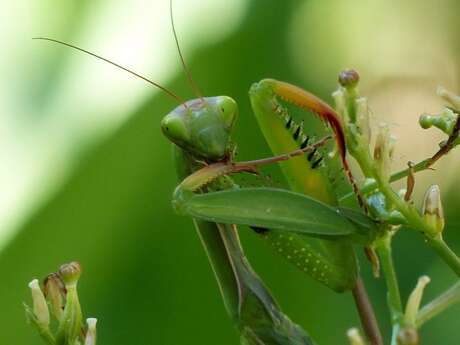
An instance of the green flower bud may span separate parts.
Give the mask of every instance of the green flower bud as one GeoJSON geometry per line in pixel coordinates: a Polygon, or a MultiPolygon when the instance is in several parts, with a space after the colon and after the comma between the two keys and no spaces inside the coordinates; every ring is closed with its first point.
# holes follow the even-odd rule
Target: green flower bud
{"type": "Polygon", "coordinates": [[[347,331],[347,335],[350,345],[365,345],[365,343],[363,339],[360,334],[359,330],[356,328],[352,328],[347,331]]]}
{"type": "Polygon", "coordinates": [[[59,276],[55,272],[46,277],[44,284],[44,291],[46,298],[51,306],[51,310],[53,314],[59,322],[61,320],[64,308],[65,294],[65,287],[63,282],[59,276]]]}
{"type": "Polygon", "coordinates": [[[97,319],[95,318],[89,318],[86,320],[87,324],[87,328],[84,345],[96,345],[96,335],[97,335],[96,331],[96,327],[97,319]]]}
{"type": "Polygon", "coordinates": [[[437,94],[449,103],[454,109],[459,110],[460,110],[460,96],[458,96],[442,87],[438,87],[437,94]]]}
{"type": "Polygon", "coordinates": [[[339,75],[338,80],[341,86],[347,88],[352,88],[356,87],[359,81],[360,77],[357,71],[356,71],[352,69],[347,69],[342,71],[341,71],[339,75]]]}
{"type": "Polygon", "coordinates": [[[33,302],[33,306],[32,310],[34,319],[37,325],[41,328],[47,329],[49,325],[50,321],[48,306],[45,299],[43,292],[40,288],[38,280],[34,279],[29,283],[29,287],[31,291],[33,302]]]}
{"type": "Polygon", "coordinates": [[[343,89],[338,89],[332,93],[332,96],[334,100],[335,104],[335,108],[338,114],[341,115],[342,119],[344,123],[348,123],[349,121],[347,110],[345,97],[343,89]]]}
{"type": "Polygon", "coordinates": [[[80,276],[81,270],[79,263],[74,262],[60,266],[59,275],[64,282],[66,289],[66,300],[64,309],[58,328],[56,339],[57,344],[74,344],[79,338],[83,326],[82,323],[82,314],[77,291],[77,283],[80,276]]]}
{"type": "Polygon", "coordinates": [[[356,101],[357,124],[359,131],[365,142],[365,143],[369,144],[371,137],[370,120],[368,103],[366,98],[362,97],[356,99],[356,101]]]}
{"type": "Polygon", "coordinates": [[[430,278],[427,276],[423,276],[419,278],[416,286],[409,296],[405,311],[404,321],[407,326],[415,327],[416,320],[417,314],[419,310],[421,301],[425,287],[430,282],[430,278]]]}
{"type": "Polygon", "coordinates": [[[385,124],[381,124],[377,136],[374,149],[374,158],[378,171],[384,179],[389,179],[390,175],[391,162],[394,150],[395,138],[390,135],[389,127],[385,124]]]}
{"type": "Polygon", "coordinates": [[[438,128],[446,134],[450,136],[453,132],[455,125],[457,121],[457,115],[450,109],[446,108],[442,113],[438,115],[434,115],[424,114],[420,116],[419,121],[420,126],[424,129],[431,128],[433,126],[438,128]]]}
{"type": "Polygon", "coordinates": [[[62,265],[59,270],[59,274],[63,281],[66,286],[66,287],[74,285],[76,285],[81,274],[81,267],[79,263],[77,262],[70,262],[72,263],[62,265]]]}
{"type": "Polygon", "coordinates": [[[414,327],[411,327],[407,328],[401,329],[397,336],[397,344],[400,345],[418,345],[419,343],[419,336],[417,331],[414,327]]]}
{"type": "Polygon", "coordinates": [[[433,185],[426,191],[425,195],[422,208],[422,214],[425,221],[432,230],[432,234],[431,232],[430,235],[435,235],[441,233],[443,230],[445,225],[444,214],[440,194],[440,190],[438,185],[433,185]]]}
{"type": "Polygon", "coordinates": [[[24,304],[27,319],[38,331],[41,337],[49,344],[54,344],[55,342],[54,336],[52,334],[49,327],[50,319],[48,307],[43,293],[40,288],[38,280],[36,278],[28,284],[31,290],[33,302],[33,307],[31,308],[26,304],[24,304]]]}

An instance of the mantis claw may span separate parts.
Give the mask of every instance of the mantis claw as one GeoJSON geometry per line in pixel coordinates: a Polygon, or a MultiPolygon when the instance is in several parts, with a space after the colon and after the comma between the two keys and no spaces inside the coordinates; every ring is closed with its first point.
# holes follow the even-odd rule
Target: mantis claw
{"type": "MultiPolygon", "coordinates": [[[[347,175],[349,181],[357,198],[359,204],[367,213],[367,204],[361,194],[346,158],[347,153],[345,136],[340,117],[332,107],[316,96],[296,86],[289,83],[272,79],[264,79],[257,84],[257,87],[270,90],[274,96],[278,96],[279,98],[304,110],[312,112],[318,116],[322,121],[329,125],[334,133],[343,168],[347,175]]],[[[297,140],[301,126],[300,124],[294,133],[294,140],[297,140]]],[[[286,124],[286,129],[291,127],[292,118],[289,118],[286,124]]],[[[321,160],[314,162],[311,167],[317,167],[321,160]]],[[[278,106],[275,106],[275,112],[278,112],[278,106]]]]}

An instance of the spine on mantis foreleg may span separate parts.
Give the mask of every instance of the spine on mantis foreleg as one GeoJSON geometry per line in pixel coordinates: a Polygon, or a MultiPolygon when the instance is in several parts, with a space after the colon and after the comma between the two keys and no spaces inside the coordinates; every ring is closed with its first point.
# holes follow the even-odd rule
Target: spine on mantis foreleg
{"type": "MultiPolygon", "coordinates": [[[[261,280],[252,269],[243,252],[235,225],[215,223],[194,219],[194,223],[215,275],[228,313],[239,329],[242,345],[313,345],[313,342],[303,329],[294,323],[285,315],[281,311],[279,307],[261,280]]],[[[194,159],[174,145],[174,151],[178,176],[182,180],[199,168],[194,159]]]]}
{"type": "MultiPolygon", "coordinates": [[[[277,252],[296,265],[304,272],[336,291],[343,291],[354,287],[357,276],[357,266],[355,254],[351,244],[343,241],[327,241],[299,236],[298,241],[286,242],[286,238],[279,238],[279,233],[268,228],[264,236],[275,248],[277,252]],[[302,255],[302,249],[318,258],[314,260],[302,255]],[[294,242],[299,248],[293,247],[294,242]],[[303,264],[299,263],[303,259],[303,264]]],[[[269,79],[253,84],[250,91],[251,104],[262,132],[273,153],[278,154],[291,151],[299,148],[298,137],[302,134],[287,130],[292,126],[292,118],[288,114],[286,109],[278,102],[275,87],[279,86],[276,81],[269,79]]],[[[337,199],[329,179],[316,169],[306,156],[301,156],[279,164],[292,190],[308,195],[329,205],[337,205],[337,199]]],[[[341,136],[338,140],[340,150],[344,149],[341,136]]],[[[296,102],[297,106],[305,106],[296,102]]]]}

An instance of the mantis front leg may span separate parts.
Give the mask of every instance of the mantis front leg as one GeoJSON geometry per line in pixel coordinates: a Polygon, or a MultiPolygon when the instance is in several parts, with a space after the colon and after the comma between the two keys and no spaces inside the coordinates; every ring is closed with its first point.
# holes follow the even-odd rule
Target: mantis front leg
{"type": "MultiPolygon", "coordinates": [[[[233,189],[201,194],[194,194],[199,189],[220,176],[243,171],[253,172],[256,166],[273,160],[273,159],[239,163],[225,162],[212,164],[188,176],[175,190],[173,202],[177,212],[204,220],[230,224],[234,223],[253,227],[280,253],[304,272],[338,292],[350,289],[355,285],[355,277],[353,273],[344,269],[348,261],[351,267],[356,267],[355,257],[344,250],[352,246],[352,242],[364,244],[369,243],[376,234],[372,221],[364,216],[358,221],[355,215],[327,205],[305,195],[281,189],[269,188],[253,188],[233,189]],[[336,262],[324,254],[324,249],[315,247],[314,239],[310,237],[328,239],[324,241],[316,239],[317,243],[325,243],[336,250],[335,254],[343,254],[336,262]],[[360,222],[362,227],[356,225],[360,222]]],[[[315,144],[297,151],[310,151],[316,148],[315,144]]]]}
{"type": "MultiPolygon", "coordinates": [[[[352,239],[364,239],[357,229],[363,225],[365,235],[377,235],[372,228],[373,222],[362,215],[350,211],[344,212],[301,194],[273,188],[255,188],[233,189],[202,194],[193,194],[200,188],[223,175],[243,171],[253,171],[254,167],[247,163],[234,163],[228,162],[212,164],[188,176],[176,189],[173,200],[177,212],[200,219],[215,222],[244,224],[252,226],[272,243],[277,251],[302,270],[317,280],[338,291],[342,291],[347,288],[345,284],[350,284],[348,288],[352,288],[360,310],[367,310],[364,326],[372,330],[376,321],[372,317],[371,309],[359,278],[355,280],[339,266],[331,264],[329,258],[321,255],[316,248],[312,247],[309,240],[305,235],[328,238],[324,243],[334,243],[342,247],[346,243],[351,244],[352,239]]],[[[378,344],[378,336],[373,340],[373,344],[378,344]]],[[[376,238],[367,238],[369,242],[376,238]]],[[[375,331],[367,333],[379,334],[375,331]]]]}
{"type": "MultiPolygon", "coordinates": [[[[313,112],[330,125],[335,135],[338,150],[344,170],[351,184],[361,206],[366,209],[366,204],[361,196],[346,159],[347,152],[344,131],[339,117],[333,109],[319,98],[298,87],[285,82],[269,79],[265,79],[257,83],[253,84],[249,92],[253,109],[262,131],[274,155],[285,149],[294,149],[299,146],[305,145],[305,139],[309,137],[302,133],[302,125],[295,125],[292,118],[278,100],[280,99],[293,104],[305,110],[313,112]]],[[[338,199],[328,179],[315,170],[315,164],[310,162],[303,156],[289,162],[280,163],[283,172],[292,190],[309,195],[331,205],[338,205],[338,199]]],[[[343,260],[343,256],[356,257],[353,248],[346,242],[331,247],[328,243],[323,241],[326,254],[337,259],[337,265],[341,265],[346,270],[350,270],[355,277],[355,284],[352,289],[363,326],[372,344],[382,344],[382,338],[361,280],[358,277],[356,261],[343,260]]]]}
{"type": "MultiPolygon", "coordinates": [[[[280,309],[268,290],[247,261],[239,240],[238,233],[235,225],[212,222],[194,218],[194,224],[200,239],[205,250],[214,273],[228,313],[239,330],[242,345],[293,345],[315,345],[309,336],[297,325],[290,320],[280,309]]],[[[177,170],[180,178],[185,178],[185,188],[178,187],[178,195],[183,191],[181,199],[176,201],[176,205],[182,204],[186,198],[185,195],[198,185],[202,186],[203,181],[217,180],[219,175],[229,169],[222,164],[217,164],[214,169],[212,165],[202,174],[191,173],[197,168],[193,166],[194,158],[174,145],[177,170]]],[[[228,187],[224,182],[217,188],[224,188],[228,187]]]]}

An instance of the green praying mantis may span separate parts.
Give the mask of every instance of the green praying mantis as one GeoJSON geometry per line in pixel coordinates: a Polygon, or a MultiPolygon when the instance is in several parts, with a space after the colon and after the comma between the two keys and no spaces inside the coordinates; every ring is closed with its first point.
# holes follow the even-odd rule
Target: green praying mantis
{"type": "Polygon", "coordinates": [[[269,158],[245,162],[235,162],[236,145],[231,139],[238,116],[238,104],[229,96],[203,97],[193,80],[182,56],[174,27],[171,8],[171,18],[174,36],[184,69],[198,97],[185,102],[168,89],[128,69],[91,52],[67,43],[47,38],[39,38],[63,44],[110,63],[158,87],[181,104],[163,118],[161,125],[162,132],[172,143],[177,174],[180,182],[173,194],[173,206],[177,213],[192,217],[216,277],[227,310],[240,332],[242,344],[310,345],[314,343],[307,333],[283,314],[268,290],[249,264],[239,240],[237,225],[248,225],[278,253],[304,273],[336,292],[352,291],[366,332],[372,344],[379,345],[382,341],[359,274],[355,245],[367,247],[379,236],[379,229],[375,222],[361,211],[339,207],[338,198],[328,177],[318,168],[325,159],[316,150],[330,140],[331,135],[313,143],[301,125],[294,122],[283,102],[291,103],[303,110],[316,114],[331,127],[335,139],[337,154],[361,206],[366,208],[347,162],[347,149],[341,121],[333,109],[317,97],[292,84],[272,79],[265,79],[252,85],[249,92],[252,107],[262,133],[275,156],[269,158]],[[291,190],[269,187],[241,188],[229,176],[239,173],[257,173],[260,165],[279,163],[291,190]]]}
{"type": "MultiPolygon", "coordinates": [[[[175,210],[180,214],[193,217],[198,231],[212,263],[221,259],[222,251],[218,252],[218,258],[214,258],[216,245],[205,236],[216,236],[216,230],[211,234],[203,235],[213,223],[219,230],[223,246],[231,235],[237,242],[234,224],[250,226],[274,248],[275,252],[281,255],[303,272],[337,292],[352,290],[357,298],[363,294],[353,244],[368,245],[379,233],[373,221],[362,213],[336,207],[337,200],[327,179],[302,152],[312,152],[328,138],[308,146],[305,134],[300,135],[299,128],[278,101],[277,96],[317,112],[329,122],[334,129],[340,150],[344,156],[346,151],[341,135],[340,125],[331,108],[314,96],[292,85],[271,79],[266,79],[251,86],[250,95],[254,111],[261,127],[274,153],[279,155],[268,159],[246,162],[233,162],[235,147],[231,140],[231,133],[237,117],[237,105],[234,100],[226,96],[200,98],[189,101],[179,106],[162,120],[162,131],[173,143],[177,170],[181,182],[174,192],[173,203],[175,210]],[[229,178],[230,174],[245,172],[255,173],[257,166],[279,161],[293,191],[263,187],[253,188],[240,188],[229,178]],[[331,121],[327,116],[334,116],[331,121]]],[[[219,269],[213,264],[219,282],[219,269]]],[[[223,290],[224,300],[228,301],[227,293],[223,290]]],[[[373,343],[380,343],[377,334],[373,343]]],[[[344,164],[344,169],[348,169],[348,165],[344,164]]]]}

